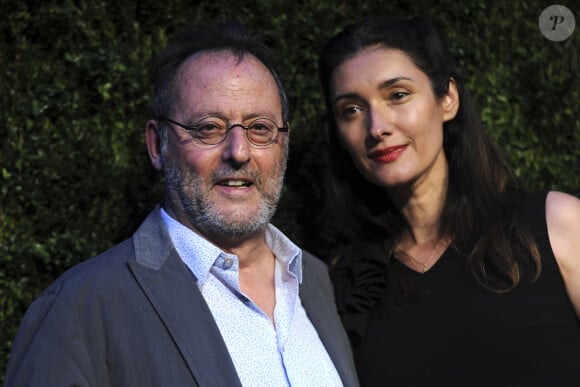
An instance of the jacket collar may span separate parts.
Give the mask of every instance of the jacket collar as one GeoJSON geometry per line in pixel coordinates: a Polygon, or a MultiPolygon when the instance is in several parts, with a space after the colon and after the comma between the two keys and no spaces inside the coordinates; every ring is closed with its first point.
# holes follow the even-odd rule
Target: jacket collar
{"type": "Polygon", "coordinates": [[[195,283],[192,275],[179,257],[173,246],[163,223],[158,207],[156,207],[133,236],[136,260],[128,262],[131,269],[146,296],[164,323],[189,367],[194,378],[200,386],[222,385],[227,386],[241,386],[239,379],[222,337],[209,309],[195,283]]]}

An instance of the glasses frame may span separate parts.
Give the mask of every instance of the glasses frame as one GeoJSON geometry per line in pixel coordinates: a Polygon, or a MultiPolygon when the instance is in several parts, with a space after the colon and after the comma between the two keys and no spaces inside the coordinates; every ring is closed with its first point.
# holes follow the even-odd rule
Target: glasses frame
{"type": "Polygon", "coordinates": [[[289,132],[289,125],[278,127],[275,121],[266,117],[259,117],[253,120],[247,125],[239,123],[228,126],[228,122],[221,118],[213,116],[204,116],[194,125],[186,125],[165,117],[159,118],[158,121],[165,121],[178,126],[186,130],[202,143],[206,145],[214,146],[223,143],[232,129],[236,127],[241,127],[244,131],[247,140],[255,147],[266,147],[276,142],[277,139],[280,132],[289,132]],[[226,125],[226,131],[224,137],[216,143],[208,143],[199,137],[198,133],[199,123],[208,118],[216,118],[222,120],[226,125]],[[257,144],[250,139],[248,132],[249,129],[253,123],[262,119],[266,119],[273,122],[277,130],[276,136],[269,142],[265,144],[257,144]]]}

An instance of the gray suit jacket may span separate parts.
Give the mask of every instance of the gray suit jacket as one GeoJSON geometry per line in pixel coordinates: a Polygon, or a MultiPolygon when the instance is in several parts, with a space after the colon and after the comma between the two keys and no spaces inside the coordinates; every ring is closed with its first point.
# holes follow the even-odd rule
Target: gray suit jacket
{"type": "MultiPolygon", "coordinates": [[[[240,382],[224,342],[208,308],[188,269],[176,253],[165,228],[157,207],[148,217],[132,237],[99,256],[75,266],[60,277],[33,303],[24,318],[14,342],[5,381],[5,386],[216,386],[240,386],[240,382]]],[[[300,287],[300,296],[304,307],[336,367],[345,386],[358,386],[348,340],[338,319],[326,266],[316,258],[303,252],[303,281],[300,287]]]]}

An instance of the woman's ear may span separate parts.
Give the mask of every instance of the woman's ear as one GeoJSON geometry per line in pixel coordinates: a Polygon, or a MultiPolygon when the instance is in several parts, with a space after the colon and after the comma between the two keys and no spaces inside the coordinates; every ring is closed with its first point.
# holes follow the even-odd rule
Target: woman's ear
{"type": "Polygon", "coordinates": [[[450,77],[448,86],[448,90],[446,94],[442,99],[443,113],[443,121],[446,122],[452,120],[456,115],[458,111],[460,103],[459,96],[455,79],[452,77],[450,77]]]}
{"type": "Polygon", "coordinates": [[[152,119],[147,121],[146,125],[145,138],[148,150],[149,157],[151,162],[153,166],[156,170],[163,170],[163,158],[161,150],[159,133],[158,132],[158,121],[152,119]]]}

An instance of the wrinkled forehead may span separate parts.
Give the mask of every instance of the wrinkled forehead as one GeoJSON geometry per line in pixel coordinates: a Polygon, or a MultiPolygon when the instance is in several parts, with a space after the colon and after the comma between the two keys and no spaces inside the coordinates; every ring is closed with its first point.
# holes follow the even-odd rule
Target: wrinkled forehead
{"type": "Polygon", "coordinates": [[[242,51],[235,52],[231,49],[224,48],[222,49],[208,49],[199,51],[191,55],[184,61],[180,67],[185,67],[194,62],[201,61],[208,64],[214,64],[223,61],[232,61],[239,64],[245,59],[249,57],[253,58],[257,60],[257,58],[248,52],[242,51]]]}
{"type": "Polygon", "coordinates": [[[225,65],[228,67],[235,67],[245,62],[264,70],[269,71],[265,65],[252,54],[242,51],[238,52],[228,49],[220,49],[218,50],[206,50],[195,53],[188,57],[179,67],[177,73],[177,77],[178,82],[193,72],[210,72],[225,65]]]}
{"type": "Polygon", "coordinates": [[[279,92],[275,79],[271,74],[269,70],[259,59],[248,53],[241,57],[230,51],[222,51],[216,52],[210,51],[192,55],[181,67],[173,89],[176,97],[174,108],[193,113],[200,114],[205,113],[209,115],[219,113],[227,116],[226,112],[244,112],[251,114],[262,112],[277,119],[282,113],[279,92]]]}

